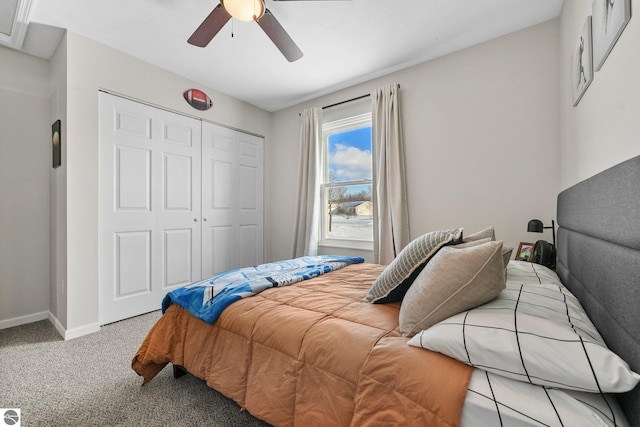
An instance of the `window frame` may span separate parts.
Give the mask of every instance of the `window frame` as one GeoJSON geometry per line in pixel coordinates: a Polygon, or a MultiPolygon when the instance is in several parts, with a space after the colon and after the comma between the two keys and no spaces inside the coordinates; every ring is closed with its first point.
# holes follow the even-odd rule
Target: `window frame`
{"type": "MultiPolygon", "coordinates": [[[[320,225],[319,233],[320,237],[319,246],[344,248],[366,250],[373,250],[373,234],[370,240],[343,238],[328,237],[328,213],[326,207],[328,191],[332,188],[347,186],[364,185],[370,185],[373,199],[373,176],[374,172],[373,163],[373,156],[371,168],[372,178],[361,180],[333,182],[329,182],[329,136],[334,134],[372,126],[372,116],[371,112],[361,114],[357,114],[352,116],[323,123],[322,128],[322,181],[320,185],[320,192],[321,204],[319,221],[320,225]]],[[[371,152],[373,152],[373,141],[371,147],[371,152]]]]}

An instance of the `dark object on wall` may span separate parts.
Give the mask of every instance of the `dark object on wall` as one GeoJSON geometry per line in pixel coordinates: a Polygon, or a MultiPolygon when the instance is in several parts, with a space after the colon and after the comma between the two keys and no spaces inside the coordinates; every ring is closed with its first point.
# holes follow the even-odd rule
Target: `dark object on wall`
{"type": "Polygon", "coordinates": [[[205,93],[197,89],[190,89],[185,91],[183,95],[188,104],[194,108],[203,111],[207,110],[212,107],[213,103],[212,99],[205,93]]]}
{"type": "Polygon", "coordinates": [[[556,251],[555,246],[548,242],[543,240],[538,240],[535,244],[531,261],[535,263],[543,265],[552,269],[555,269],[556,265],[556,251]]]}
{"type": "Polygon", "coordinates": [[[52,146],[52,167],[55,168],[59,167],[61,164],[61,145],[62,141],[61,130],[61,122],[62,121],[58,120],[52,124],[52,140],[51,138],[52,146]]]}

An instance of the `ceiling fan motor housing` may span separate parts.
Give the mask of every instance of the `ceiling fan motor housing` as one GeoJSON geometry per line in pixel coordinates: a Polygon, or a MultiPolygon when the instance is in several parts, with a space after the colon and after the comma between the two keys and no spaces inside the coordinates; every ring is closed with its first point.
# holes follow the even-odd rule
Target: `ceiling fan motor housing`
{"type": "Polygon", "coordinates": [[[247,22],[252,21],[256,21],[264,15],[265,9],[265,5],[263,0],[220,0],[226,11],[233,17],[241,21],[247,22]]]}

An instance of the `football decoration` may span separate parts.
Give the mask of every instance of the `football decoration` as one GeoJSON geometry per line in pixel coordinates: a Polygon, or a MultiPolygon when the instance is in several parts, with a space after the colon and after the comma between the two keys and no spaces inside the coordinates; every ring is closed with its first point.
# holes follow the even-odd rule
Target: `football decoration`
{"type": "Polygon", "coordinates": [[[205,93],[197,89],[190,89],[185,91],[183,95],[188,104],[195,108],[195,109],[204,111],[209,109],[212,107],[213,103],[212,99],[205,93]]]}

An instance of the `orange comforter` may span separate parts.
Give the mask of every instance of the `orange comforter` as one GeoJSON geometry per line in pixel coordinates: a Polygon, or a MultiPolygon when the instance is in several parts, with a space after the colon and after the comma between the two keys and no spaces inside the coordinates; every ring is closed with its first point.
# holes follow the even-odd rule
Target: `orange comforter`
{"type": "Polygon", "coordinates": [[[368,289],[384,267],[371,264],[355,264],[322,276],[285,287],[272,289],[234,303],[226,309],[214,324],[210,325],[192,316],[180,306],[172,305],[152,328],[133,359],[132,368],[148,382],[169,362],[206,381],[208,385],[234,400],[255,416],[275,426],[338,426],[399,425],[458,426],[472,368],[440,354],[409,346],[398,330],[399,304],[375,305],[362,301],[368,289]]]}

